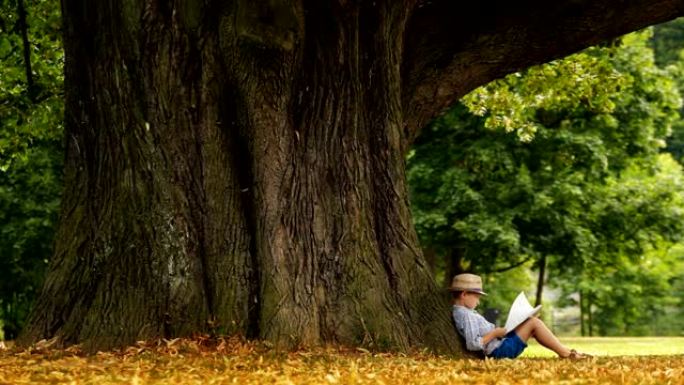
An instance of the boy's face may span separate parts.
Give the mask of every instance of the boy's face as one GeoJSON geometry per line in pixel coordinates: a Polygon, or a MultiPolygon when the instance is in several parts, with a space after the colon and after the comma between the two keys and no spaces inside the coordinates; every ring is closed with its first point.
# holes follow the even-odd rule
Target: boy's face
{"type": "Polygon", "coordinates": [[[469,309],[473,309],[477,307],[478,306],[481,295],[481,294],[473,292],[463,292],[462,295],[463,305],[469,309]]]}

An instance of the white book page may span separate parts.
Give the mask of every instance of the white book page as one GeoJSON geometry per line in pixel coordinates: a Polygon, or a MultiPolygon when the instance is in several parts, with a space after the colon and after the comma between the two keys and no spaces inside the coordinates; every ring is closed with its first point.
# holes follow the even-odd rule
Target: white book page
{"type": "Polygon", "coordinates": [[[526,297],[523,291],[519,294],[511,306],[505,326],[506,331],[507,333],[513,330],[527,319],[538,314],[541,309],[542,305],[533,308],[526,297]]]}

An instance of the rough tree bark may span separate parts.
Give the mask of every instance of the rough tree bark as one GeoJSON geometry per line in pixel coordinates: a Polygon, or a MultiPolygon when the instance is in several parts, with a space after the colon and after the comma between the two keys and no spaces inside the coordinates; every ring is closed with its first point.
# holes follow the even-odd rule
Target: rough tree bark
{"type": "Polygon", "coordinates": [[[84,343],[88,349],[110,348],[145,338],[181,336],[199,332],[236,333],[288,346],[340,343],[401,350],[424,346],[439,352],[455,352],[459,346],[450,322],[446,296],[440,295],[418,246],[409,214],[403,156],[420,127],[467,91],[494,78],[680,14],[683,1],[593,1],[585,0],[504,2],[300,0],[234,1],[146,0],[108,1],[62,0],[66,62],[66,180],[60,224],[50,271],[19,343],[54,337],[59,344],[84,343]]]}

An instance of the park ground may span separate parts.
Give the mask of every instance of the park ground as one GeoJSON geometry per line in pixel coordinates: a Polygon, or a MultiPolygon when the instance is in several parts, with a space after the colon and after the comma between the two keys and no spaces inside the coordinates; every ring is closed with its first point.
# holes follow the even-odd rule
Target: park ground
{"type": "Polygon", "coordinates": [[[62,350],[39,346],[28,350],[7,349],[0,351],[0,384],[32,384],[36,383],[65,384],[301,384],[583,384],[684,384],[684,338],[566,338],[562,340],[569,345],[595,355],[592,359],[575,361],[559,359],[546,355],[542,348],[532,344],[523,357],[515,360],[484,360],[458,359],[419,352],[408,354],[375,353],[360,349],[323,348],[312,350],[285,352],[260,344],[248,343],[233,339],[164,340],[140,344],[120,351],[87,355],[74,348],[62,350]]]}

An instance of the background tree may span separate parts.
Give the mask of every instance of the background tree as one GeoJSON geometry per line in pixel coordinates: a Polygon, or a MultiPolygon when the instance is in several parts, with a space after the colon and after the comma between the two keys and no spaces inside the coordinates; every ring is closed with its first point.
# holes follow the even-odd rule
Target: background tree
{"type": "Polygon", "coordinates": [[[684,46],[684,18],[679,18],[666,23],[659,24],[653,28],[654,32],[651,41],[651,45],[654,49],[656,62],[661,68],[679,62],[681,58],[680,54],[684,46]]]}
{"type": "Polygon", "coordinates": [[[22,344],[48,337],[62,343],[86,342],[86,348],[104,348],[155,336],[176,336],[211,330],[243,334],[291,346],[335,342],[401,349],[423,345],[442,352],[455,350],[455,334],[418,246],[409,214],[403,165],[405,153],[419,129],[440,111],[473,88],[505,74],[681,14],[681,1],[578,1],[506,3],[406,2],[249,1],[221,2],[99,2],[64,0],[66,165],[60,224],[48,276],[23,335],[22,344]]]}
{"type": "MultiPolygon", "coordinates": [[[[671,72],[673,77],[677,82],[681,94],[684,90],[684,65],[682,65],[682,53],[684,49],[684,19],[680,18],[654,27],[654,32],[651,42],[651,46],[653,47],[657,64],[663,68],[667,68],[671,72]]],[[[672,134],[668,139],[667,151],[670,152],[681,164],[684,156],[684,120],[680,120],[672,127],[672,134]]]]}
{"type": "Polygon", "coordinates": [[[682,263],[681,246],[677,247],[676,241],[681,240],[681,217],[684,206],[684,192],[682,167],[667,154],[661,154],[655,171],[633,165],[623,172],[619,178],[610,178],[602,192],[603,200],[595,202],[591,211],[597,213],[596,224],[604,228],[604,234],[615,240],[613,245],[597,252],[594,258],[587,259],[581,269],[572,269],[572,276],[559,276],[552,285],[561,288],[565,298],[571,293],[579,293],[579,301],[574,303],[580,306],[583,335],[680,335],[682,323],[674,315],[679,313],[684,296],[681,291],[682,263]]]}
{"type": "Polygon", "coordinates": [[[63,129],[62,73],[63,55],[60,39],[60,19],[57,2],[50,0],[24,2],[20,1],[0,1],[0,128],[0,221],[0,324],[3,328],[5,338],[15,339],[29,311],[29,306],[40,288],[51,249],[62,184],[61,178],[63,153],[62,147],[63,129]]]}

